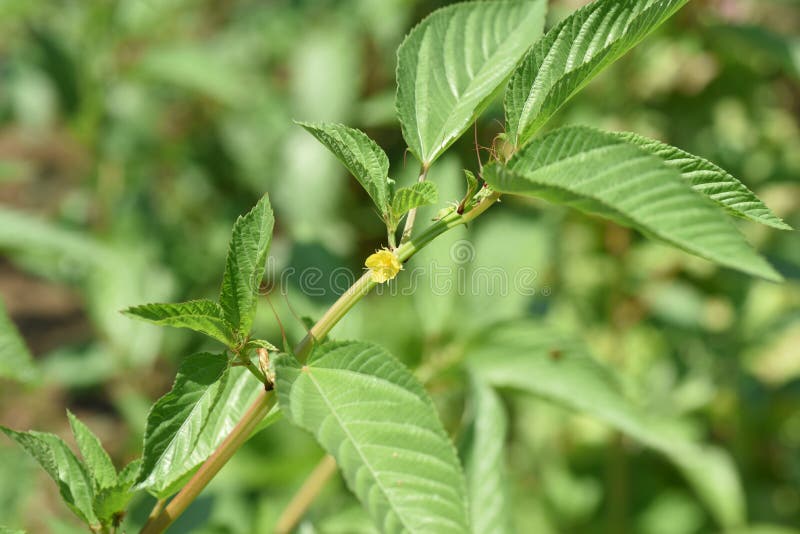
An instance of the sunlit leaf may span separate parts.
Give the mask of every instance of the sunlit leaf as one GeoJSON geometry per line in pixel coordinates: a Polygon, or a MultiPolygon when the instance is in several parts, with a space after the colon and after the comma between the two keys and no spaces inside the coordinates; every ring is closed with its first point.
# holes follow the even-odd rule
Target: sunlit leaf
{"type": "Polygon", "coordinates": [[[57,484],[62,498],[69,508],[86,523],[92,525],[97,525],[99,521],[93,510],[93,491],[91,477],[85,467],[77,458],[61,438],[53,434],[34,431],[24,432],[19,432],[0,426],[0,430],[26,450],[40,465],[57,484]]]}
{"type": "Polygon", "coordinates": [[[463,133],[487,105],[496,92],[501,87],[524,53],[541,36],[546,6],[545,0],[509,2],[463,2],[435,11],[412,30],[399,47],[397,73],[398,89],[396,103],[404,137],[411,150],[427,167],[463,133]]]}
{"type": "Polygon", "coordinates": [[[338,158],[368,193],[384,218],[388,216],[391,198],[390,183],[388,176],[389,166],[389,160],[385,153],[371,138],[361,131],[340,124],[328,123],[315,124],[299,122],[297,123],[312,134],[338,158]]]}
{"type": "Polygon", "coordinates": [[[465,480],[454,448],[442,427],[432,403],[424,390],[403,365],[380,347],[364,342],[330,342],[316,350],[307,364],[302,366],[290,355],[280,355],[276,361],[277,387],[280,404],[289,421],[313,433],[324,449],[335,457],[346,481],[382,532],[448,532],[461,533],[469,531],[465,480]]]}
{"type": "Polygon", "coordinates": [[[113,486],[102,490],[95,495],[94,509],[101,522],[113,525],[118,522],[121,517],[125,512],[130,501],[136,492],[132,486],[141,465],[141,458],[131,462],[124,468],[120,471],[117,484],[113,486]]]}
{"type": "Polygon", "coordinates": [[[571,127],[557,130],[521,150],[504,166],[495,163],[485,168],[484,177],[493,188],[500,192],[542,197],[554,203],[565,204],[585,212],[602,216],[638,230],[645,234],[722,265],[777,282],[783,278],[752,249],[724,212],[685,183],[678,171],[667,166],[663,161],[614,135],[583,127],[571,127]]]}
{"type": "Polygon", "coordinates": [[[682,430],[678,421],[665,419],[649,413],[625,393],[620,380],[613,370],[592,358],[583,345],[575,336],[564,335],[552,328],[535,322],[527,321],[495,327],[486,332],[470,347],[467,361],[477,377],[497,387],[508,387],[526,391],[549,401],[594,417],[618,429],[647,446],[663,453],[682,471],[722,526],[734,526],[742,524],[745,508],[741,485],[730,457],[723,450],[691,441],[682,430]]]}
{"type": "Polygon", "coordinates": [[[181,364],[172,390],[154,404],[148,416],[141,470],[136,480],[137,487],[143,489],[160,498],[168,496],[178,489],[185,481],[227,436],[257,396],[262,386],[255,377],[242,367],[230,367],[226,355],[202,353],[187,357],[181,364]]]}
{"type": "Polygon", "coordinates": [[[595,76],[637,44],[654,29],[680,9],[689,0],[597,0],[575,12],[551,30],[530,51],[512,76],[505,96],[506,126],[510,140],[517,146],[524,145],[541,126],[566,102],[595,76]]]}
{"type": "Polygon", "coordinates": [[[238,218],[233,228],[219,300],[227,319],[241,335],[249,334],[256,308],[259,287],[265,270],[267,256],[272,236],[274,219],[268,196],[264,195],[250,212],[238,218]]]}
{"type": "Polygon", "coordinates": [[[473,532],[491,534],[505,534],[513,531],[511,505],[507,482],[506,453],[504,449],[507,432],[507,416],[499,396],[489,387],[479,380],[474,380],[469,399],[471,418],[462,451],[469,495],[473,532]]]}
{"type": "Polygon", "coordinates": [[[110,458],[97,437],[92,431],[73,414],[68,409],[67,413],[72,432],[82,456],[94,483],[94,487],[96,491],[102,489],[111,487],[117,484],[117,475],[116,470],[110,458]]]}
{"type": "Polygon", "coordinates": [[[216,302],[206,299],[202,299],[179,303],[155,303],[136,306],[127,309],[123,312],[129,316],[159,325],[186,328],[203,333],[223,343],[227,346],[234,346],[236,342],[234,328],[226,318],[222,307],[216,302]]]}
{"type": "Polygon", "coordinates": [[[734,215],[770,226],[778,229],[791,230],[791,227],[778,218],[761,200],[740,181],[716,165],[709,161],[669,145],[633,133],[623,132],[615,135],[662,159],[668,166],[677,170],[693,189],[709,197],[734,215]]]}
{"type": "Polygon", "coordinates": [[[438,190],[435,184],[431,182],[418,182],[411,186],[401,188],[396,191],[392,200],[392,221],[391,228],[395,228],[403,216],[411,210],[426,205],[435,204],[438,200],[438,190]]]}

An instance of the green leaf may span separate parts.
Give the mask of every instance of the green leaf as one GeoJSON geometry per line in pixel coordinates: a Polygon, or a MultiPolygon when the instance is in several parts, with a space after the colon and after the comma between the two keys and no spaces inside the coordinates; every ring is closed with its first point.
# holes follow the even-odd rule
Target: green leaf
{"type": "Polygon", "coordinates": [[[251,339],[246,343],[244,347],[246,350],[251,349],[263,348],[271,352],[279,352],[279,350],[276,346],[265,340],[259,339],[251,339]]]}
{"type": "Polygon", "coordinates": [[[230,347],[235,346],[236,342],[233,325],[226,319],[224,309],[217,303],[208,299],[202,299],[179,303],[157,303],[147,304],[131,307],[122,312],[129,316],[159,325],[186,328],[203,333],[217,340],[230,347]]]}
{"type": "Polygon", "coordinates": [[[117,477],[116,470],[109,456],[102,446],[96,435],[70,411],[66,410],[71,428],[79,449],[93,481],[95,490],[98,490],[111,487],[117,484],[117,477]]]}
{"type": "Polygon", "coordinates": [[[611,368],[604,366],[590,356],[584,346],[572,335],[564,335],[538,323],[526,321],[492,328],[472,344],[468,356],[469,365],[477,377],[496,387],[508,387],[526,391],[556,404],[593,416],[667,456],[685,475],[721,525],[728,527],[739,525],[744,519],[745,508],[741,486],[734,466],[725,451],[692,441],[682,432],[678,422],[657,417],[643,409],[637,402],[626,395],[618,377],[611,368]]]}
{"type": "Polygon", "coordinates": [[[30,383],[38,380],[39,374],[34,364],[33,358],[14,324],[9,317],[3,301],[0,297],[0,378],[7,378],[25,383],[30,383]]]}
{"type": "Polygon", "coordinates": [[[99,522],[93,510],[93,493],[91,477],[85,467],[76,457],[66,444],[57,436],[52,434],[33,431],[25,432],[18,432],[0,425],[0,430],[26,450],[40,465],[57,484],[62,498],[69,508],[88,525],[95,525],[99,522]]]}
{"type": "Polygon", "coordinates": [[[94,510],[102,523],[108,525],[118,525],[130,501],[135,493],[132,487],[135,477],[141,466],[141,459],[136,459],[128,464],[119,474],[119,478],[116,485],[102,490],[96,494],[94,502],[94,510]]]}
{"type": "Polygon", "coordinates": [[[664,143],[628,132],[613,134],[620,138],[663,160],[667,166],[676,169],[692,188],[709,197],[733,215],[783,230],[791,230],[792,228],[775,215],[756,195],[737,179],[716,165],[709,161],[664,143]]]}
{"type": "Polygon", "coordinates": [[[220,296],[220,302],[226,318],[234,327],[239,334],[244,336],[249,333],[256,308],[259,288],[263,276],[274,223],[274,219],[268,196],[264,195],[250,212],[238,218],[234,226],[229,248],[220,296]]]}
{"type": "Polygon", "coordinates": [[[149,412],[145,434],[142,467],[135,482],[138,489],[145,489],[158,498],[164,498],[175,492],[228,435],[263,387],[244,367],[230,367],[226,355],[202,353],[185,358],[179,369],[172,390],[157,401],[149,412]]]}
{"type": "Polygon", "coordinates": [[[473,533],[499,534],[513,532],[511,503],[508,489],[504,447],[507,433],[507,415],[500,399],[494,391],[479,380],[474,380],[469,400],[472,419],[468,429],[462,451],[468,489],[473,533]]]}
{"type": "Polygon", "coordinates": [[[471,200],[478,190],[480,186],[478,180],[472,172],[464,168],[464,173],[467,186],[465,194],[461,202],[460,201],[460,206],[464,209],[470,207],[471,200]]]}
{"type": "Polygon", "coordinates": [[[781,276],[752,249],[723,211],[690,187],[676,171],[657,158],[611,134],[583,127],[571,127],[557,130],[543,137],[539,142],[526,146],[510,160],[506,168],[496,163],[485,168],[484,178],[496,191],[542,197],[552,202],[571,206],[585,212],[600,215],[682,249],[720,264],[774,281],[782,280],[781,276]]]}
{"type": "Polygon", "coordinates": [[[129,487],[125,488],[114,486],[99,491],[95,497],[94,508],[95,513],[102,524],[107,525],[118,524],[128,505],[134,494],[129,487]]]}
{"type": "Polygon", "coordinates": [[[276,359],[277,389],[281,407],[291,422],[313,433],[324,449],[335,457],[346,481],[382,532],[467,532],[469,522],[464,478],[456,453],[437,416],[434,406],[422,387],[401,363],[380,347],[365,342],[329,342],[313,353],[307,365],[302,366],[290,355],[282,354],[276,359]]]}
{"type": "Polygon", "coordinates": [[[435,184],[431,182],[419,182],[409,187],[403,187],[396,191],[392,200],[391,217],[390,230],[395,229],[404,215],[413,209],[438,202],[438,190],[435,184]]]}
{"type": "Polygon", "coordinates": [[[119,486],[123,487],[127,486],[129,489],[135,482],[138,474],[141,468],[142,462],[142,458],[138,458],[128,463],[118,474],[118,482],[119,486]]]}
{"type": "Polygon", "coordinates": [[[551,30],[530,51],[511,77],[505,99],[506,128],[510,141],[520,147],[575,94],[588,84],[591,79],[637,44],[684,5],[689,0],[597,0],[575,12],[551,30]]]}
{"type": "Polygon", "coordinates": [[[390,181],[388,176],[389,162],[387,155],[371,138],[361,131],[341,124],[329,123],[314,123],[296,122],[314,136],[336,156],[359,182],[372,199],[383,217],[387,218],[390,207],[390,181]]]}
{"type": "Polygon", "coordinates": [[[398,84],[396,104],[404,138],[410,149],[427,167],[462,134],[484,109],[515,67],[529,46],[539,38],[543,28],[546,5],[544,0],[509,2],[465,2],[439,9],[426,18],[409,33],[398,50],[397,80],[398,84]]]}

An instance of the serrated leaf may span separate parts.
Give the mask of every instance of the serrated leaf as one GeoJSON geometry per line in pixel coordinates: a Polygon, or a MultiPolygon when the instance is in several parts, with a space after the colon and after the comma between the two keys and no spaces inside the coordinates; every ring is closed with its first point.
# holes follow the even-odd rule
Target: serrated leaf
{"type": "Polygon", "coordinates": [[[314,136],[338,158],[358,181],[367,192],[384,218],[388,216],[391,198],[390,181],[388,176],[389,166],[389,160],[386,154],[371,138],[361,131],[341,124],[329,123],[314,123],[296,122],[314,136]]]}
{"type": "Polygon", "coordinates": [[[462,448],[462,456],[467,480],[473,533],[500,534],[513,532],[511,505],[507,482],[506,455],[504,449],[507,432],[507,416],[499,396],[477,378],[473,383],[469,400],[471,419],[462,448]]]}
{"type": "Polygon", "coordinates": [[[187,357],[180,366],[172,390],[157,401],[148,414],[141,469],[135,482],[138,489],[144,489],[160,499],[173,494],[228,435],[263,387],[254,376],[242,367],[230,367],[226,355],[202,353],[187,357]]]}
{"type": "Polygon", "coordinates": [[[409,187],[405,187],[401,188],[396,191],[392,200],[391,217],[390,229],[395,229],[404,215],[413,209],[438,202],[438,190],[435,184],[431,182],[418,182],[409,187]]]}
{"type": "Polygon", "coordinates": [[[734,215],[779,229],[788,230],[793,229],[771,211],[755,194],[736,178],[711,162],[672,146],[629,132],[613,134],[620,138],[663,160],[668,167],[675,168],[693,189],[707,196],[734,215]]]}
{"type": "Polygon", "coordinates": [[[118,480],[115,486],[103,489],[95,495],[94,504],[94,508],[95,512],[102,523],[108,525],[114,525],[119,522],[120,517],[125,511],[135,492],[132,487],[133,483],[141,465],[141,459],[136,459],[123,468],[119,474],[118,480]]]}
{"type": "Polygon", "coordinates": [[[282,354],[276,359],[277,388],[280,405],[291,422],[313,433],[324,449],[335,457],[346,481],[382,532],[467,532],[469,521],[464,478],[456,453],[437,416],[434,406],[422,387],[403,365],[382,348],[365,342],[329,342],[313,353],[307,365],[302,366],[290,355],[282,354]]]}
{"type": "Polygon", "coordinates": [[[752,249],[724,212],[685,183],[678,172],[657,158],[611,134],[584,127],[568,127],[551,132],[536,143],[526,146],[511,159],[506,167],[494,163],[484,170],[484,179],[497,191],[539,197],[608,218],[672,245],[725,266],[774,281],[782,280],[780,275],[752,249]]]}
{"type": "Polygon", "coordinates": [[[118,484],[123,487],[126,486],[130,488],[135,482],[137,476],[141,468],[142,460],[140,457],[129,462],[118,474],[118,484]]]}
{"type": "Polygon", "coordinates": [[[547,33],[529,52],[511,77],[505,99],[506,128],[510,141],[520,147],[569,100],[600,72],[627,52],[684,5],[689,0],[598,0],[576,11],[547,33]]]}
{"type": "Polygon", "coordinates": [[[131,317],[159,325],[186,328],[203,333],[217,340],[230,347],[236,345],[234,327],[225,317],[225,313],[219,304],[209,299],[201,299],[178,303],[153,303],[130,307],[122,312],[131,317]]]}
{"type": "Polygon", "coordinates": [[[565,335],[539,323],[524,321],[493,328],[481,335],[476,343],[470,345],[468,364],[478,378],[497,387],[508,387],[523,390],[552,402],[594,417],[627,434],[645,445],[663,453],[681,470],[722,526],[729,527],[742,524],[745,508],[742,490],[734,465],[724,451],[692,441],[682,432],[678,421],[657,417],[643,409],[640,404],[626,395],[619,379],[613,370],[592,358],[581,342],[571,335],[565,335]]]}
{"type": "Polygon", "coordinates": [[[110,458],[95,434],[71,412],[67,410],[68,419],[75,439],[84,461],[92,478],[95,491],[117,485],[117,475],[116,470],[110,458]]]}
{"type": "Polygon", "coordinates": [[[93,493],[91,477],[85,467],[77,458],[61,438],[53,434],[33,431],[25,432],[18,432],[0,425],[0,430],[26,450],[40,465],[57,484],[61,497],[70,509],[85,522],[90,525],[97,525],[99,522],[93,510],[93,493]]]}
{"type": "Polygon", "coordinates": [[[260,339],[250,339],[245,345],[245,349],[260,348],[266,349],[271,352],[279,352],[279,349],[268,341],[260,339]]]}
{"type": "Polygon", "coordinates": [[[34,364],[32,356],[16,327],[9,317],[3,301],[0,297],[0,378],[7,378],[25,383],[35,382],[38,378],[39,374],[34,364]]]}
{"type": "Polygon", "coordinates": [[[503,84],[529,46],[539,38],[543,28],[546,5],[544,0],[510,2],[464,2],[436,10],[412,30],[398,49],[397,79],[398,85],[396,104],[404,138],[410,149],[427,167],[466,130],[488,104],[495,93],[503,84]]]}
{"type": "Polygon", "coordinates": [[[124,512],[133,495],[129,488],[123,489],[115,487],[111,487],[100,490],[95,497],[94,509],[95,513],[102,524],[109,525],[115,522],[114,517],[124,512]]]}
{"type": "Polygon", "coordinates": [[[265,269],[267,256],[272,236],[274,219],[268,196],[264,195],[250,212],[238,218],[234,226],[228,252],[219,300],[226,318],[240,335],[247,335],[251,327],[256,308],[259,289],[265,269]]]}

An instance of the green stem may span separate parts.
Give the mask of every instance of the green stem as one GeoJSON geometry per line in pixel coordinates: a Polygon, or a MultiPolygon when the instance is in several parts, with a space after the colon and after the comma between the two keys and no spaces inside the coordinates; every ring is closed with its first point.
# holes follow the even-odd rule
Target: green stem
{"type": "Polygon", "coordinates": [[[303,362],[307,359],[316,341],[324,338],[337,323],[345,316],[348,311],[376,285],[371,276],[370,272],[365,272],[325,313],[294,348],[294,354],[298,361],[303,362]]]}
{"type": "MultiPolygon", "coordinates": [[[[408,212],[405,225],[402,234],[400,243],[402,245],[410,240],[416,218],[417,208],[413,208],[408,212]]],[[[426,180],[429,168],[423,164],[418,180],[418,184],[426,180]]]]}
{"type": "Polygon", "coordinates": [[[173,522],[179,517],[234,454],[247,440],[260,422],[268,413],[275,403],[275,394],[271,391],[266,391],[262,388],[257,398],[230,434],[202,465],[189,481],[168,505],[155,515],[151,514],[150,518],[141,530],[141,534],[154,534],[163,532],[173,522]]]}
{"type": "Polygon", "coordinates": [[[255,365],[247,354],[239,354],[236,361],[238,362],[254,375],[261,383],[265,384],[267,383],[267,379],[263,372],[255,365]]]}
{"type": "MultiPolygon", "coordinates": [[[[143,528],[140,534],[154,534],[162,532],[177,518],[200,493],[222,467],[250,436],[252,432],[269,411],[275,401],[275,396],[270,392],[262,392],[224,442],[220,445],[170,503],[160,512],[151,517],[143,528]]],[[[316,341],[324,338],[355,304],[363,298],[377,284],[372,280],[370,272],[366,272],[333,304],[294,348],[294,355],[301,362],[305,361],[310,354],[316,341]]],[[[395,252],[399,260],[404,263],[438,236],[453,228],[470,222],[483,213],[499,199],[500,194],[493,192],[481,200],[474,208],[463,214],[459,214],[454,210],[436,222],[418,236],[400,245],[395,252]]]]}

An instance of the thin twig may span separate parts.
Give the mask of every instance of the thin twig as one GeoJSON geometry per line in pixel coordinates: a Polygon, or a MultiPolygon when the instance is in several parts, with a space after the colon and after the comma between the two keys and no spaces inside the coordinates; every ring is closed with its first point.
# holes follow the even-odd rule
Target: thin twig
{"type": "Polygon", "coordinates": [[[327,454],[318,464],[311,473],[291,500],[279,518],[276,525],[275,530],[275,534],[289,534],[300,521],[305,514],[307,510],[322,490],[327,482],[336,473],[336,463],[334,458],[327,454]]]}

